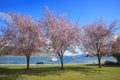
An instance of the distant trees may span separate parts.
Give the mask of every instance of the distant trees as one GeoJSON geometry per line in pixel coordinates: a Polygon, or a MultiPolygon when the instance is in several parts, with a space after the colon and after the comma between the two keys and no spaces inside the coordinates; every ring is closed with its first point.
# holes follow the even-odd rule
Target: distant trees
{"type": "MultiPolygon", "coordinates": [[[[41,37],[40,35],[42,34],[41,29],[40,31],[36,24],[33,20],[32,17],[23,15],[22,14],[10,13],[10,15],[12,19],[13,22],[10,24],[8,24],[9,28],[9,32],[11,32],[9,37],[12,42],[12,46],[14,47],[14,53],[18,55],[24,54],[26,56],[27,62],[27,69],[29,69],[29,65],[30,59],[31,54],[35,52],[38,48],[41,42],[41,37]]],[[[10,44],[9,46],[11,46],[10,44]]]]}
{"type": "Polygon", "coordinates": [[[112,54],[114,58],[116,58],[117,61],[120,65],[120,36],[118,36],[116,40],[114,42],[112,46],[112,54]]]}
{"type": "Polygon", "coordinates": [[[98,65],[100,69],[101,67],[101,57],[105,55],[109,55],[111,50],[111,48],[113,41],[114,37],[113,39],[114,36],[113,33],[114,35],[113,31],[116,26],[116,22],[112,22],[109,26],[105,26],[107,25],[100,20],[95,22],[94,22],[91,24],[86,25],[84,28],[82,43],[82,46],[85,52],[90,55],[95,56],[97,56],[98,60],[98,65]]]}
{"type": "Polygon", "coordinates": [[[61,65],[61,69],[65,68],[63,66],[63,55],[66,50],[70,50],[71,51],[75,50],[75,46],[80,45],[78,44],[80,40],[80,34],[81,36],[80,31],[80,27],[78,27],[71,22],[67,22],[65,19],[65,17],[66,16],[62,15],[58,17],[56,17],[54,13],[51,12],[53,11],[50,11],[47,9],[46,8],[45,17],[43,21],[39,21],[40,26],[43,26],[44,32],[50,41],[51,43],[50,42],[51,48],[52,48],[54,53],[58,54],[59,58],[60,56],[61,65]]]}

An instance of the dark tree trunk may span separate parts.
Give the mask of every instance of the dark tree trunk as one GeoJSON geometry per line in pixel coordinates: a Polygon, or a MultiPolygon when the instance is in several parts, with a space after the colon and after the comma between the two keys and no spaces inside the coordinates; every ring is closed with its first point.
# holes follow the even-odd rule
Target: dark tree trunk
{"type": "Polygon", "coordinates": [[[101,68],[101,58],[100,54],[97,55],[98,61],[98,67],[101,68]]]}
{"type": "Polygon", "coordinates": [[[58,54],[60,58],[61,64],[61,69],[64,69],[63,60],[63,54],[61,53],[62,54],[58,54]]]}
{"type": "Polygon", "coordinates": [[[100,69],[101,67],[101,59],[98,59],[98,63],[100,69]]]}
{"type": "Polygon", "coordinates": [[[63,56],[60,57],[61,63],[61,69],[64,69],[63,64],[63,56]]]}
{"type": "Polygon", "coordinates": [[[30,57],[27,57],[27,68],[25,69],[29,69],[30,57]]]}

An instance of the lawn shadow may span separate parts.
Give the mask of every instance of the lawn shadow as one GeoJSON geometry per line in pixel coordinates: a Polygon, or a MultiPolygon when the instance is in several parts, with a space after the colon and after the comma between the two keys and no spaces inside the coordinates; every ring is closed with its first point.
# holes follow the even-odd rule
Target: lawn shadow
{"type": "Polygon", "coordinates": [[[0,68],[0,80],[15,80],[21,76],[18,74],[22,73],[20,71],[22,70],[12,69],[4,68],[0,68]]]}
{"type": "MultiPolygon", "coordinates": [[[[102,67],[120,67],[120,64],[101,64],[102,67]]],[[[98,64],[86,64],[87,66],[91,66],[98,67],[98,64]]]]}
{"type": "Polygon", "coordinates": [[[101,66],[106,67],[120,67],[120,64],[104,64],[101,66]]]}
{"type": "Polygon", "coordinates": [[[15,80],[20,77],[21,77],[21,75],[35,76],[41,76],[54,75],[60,75],[65,71],[63,71],[57,67],[44,67],[46,68],[42,67],[44,68],[40,67],[41,68],[36,67],[38,68],[30,68],[29,70],[25,69],[17,69],[11,68],[13,69],[7,68],[0,68],[0,80],[15,80]]]}
{"type": "Polygon", "coordinates": [[[64,70],[61,70],[59,66],[51,66],[53,67],[49,66],[51,67],[47,66],[48,67],[41,66],[43,67],[33,67],[28,70],[24,69],[19,68],[21,69],[7,68],[0,68],[0,80],[15,80],[20,77],[21,77],[21,75],[35,76],[39,76],[44,77],[48,75],[59,75],[57,76],[62,75],[67,72],[72,71],[78,72],[82,73],[86,75],[93,73],[96,74],[94,73],[99,73],[99,70],[95,68],[87,66],[65,66],[64,70]]]}

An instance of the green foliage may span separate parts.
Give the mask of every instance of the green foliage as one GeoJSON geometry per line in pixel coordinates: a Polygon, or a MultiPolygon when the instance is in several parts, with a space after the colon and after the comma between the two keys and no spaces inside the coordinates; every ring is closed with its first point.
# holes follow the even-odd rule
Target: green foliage
{"type": "Polygon", "coordinates": [[[117,60],[118,64],[120,64],[120,54],[113,54],[112,56],[117,60]]]}
{"type": "Polygon", "coordinates": [[[41,65],[31,65],[31,68],[28,70],[25,69],[25,65],[0,65],[0,80],[39,80],[37,79],[42,80],[49,80],[47,79],[52,80],[120,80],[119,73],[120,75],[120,68],[118,65],[117,67],[115,66],[110,67],[106,66],[100,69],[96,67],[98,66],[91,64],[93,65],[81,65],[77,64],[73,65],[65,65],[65,69],[63,70],[62,71],[59,67],[59,65],[47,65],[43,64],[41,65]]]}
{"type": "Polygon", "coordinates": [[[106,65],[119,65],[115,62],[111,61],[108,61],[108,60],[103,63],[106,65]]]}
{"type": "Polygon", "coordinates": [[[112,50],[111,53],[112,51],[112,55],[117,61],[119,65],[120,63],[120,35],[119,35],[116,40],[113,44],[112,46],[112,50]]]}

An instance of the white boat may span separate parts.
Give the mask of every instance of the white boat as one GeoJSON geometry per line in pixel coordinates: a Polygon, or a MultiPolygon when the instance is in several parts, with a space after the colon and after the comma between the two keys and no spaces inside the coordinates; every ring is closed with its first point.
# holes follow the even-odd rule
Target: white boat
{"type": "Polygon", "coordinates": [[[53,57],[49,59],[51,60],[49,61],[55,61],[59,60],[55,57],[53,57]]]}

